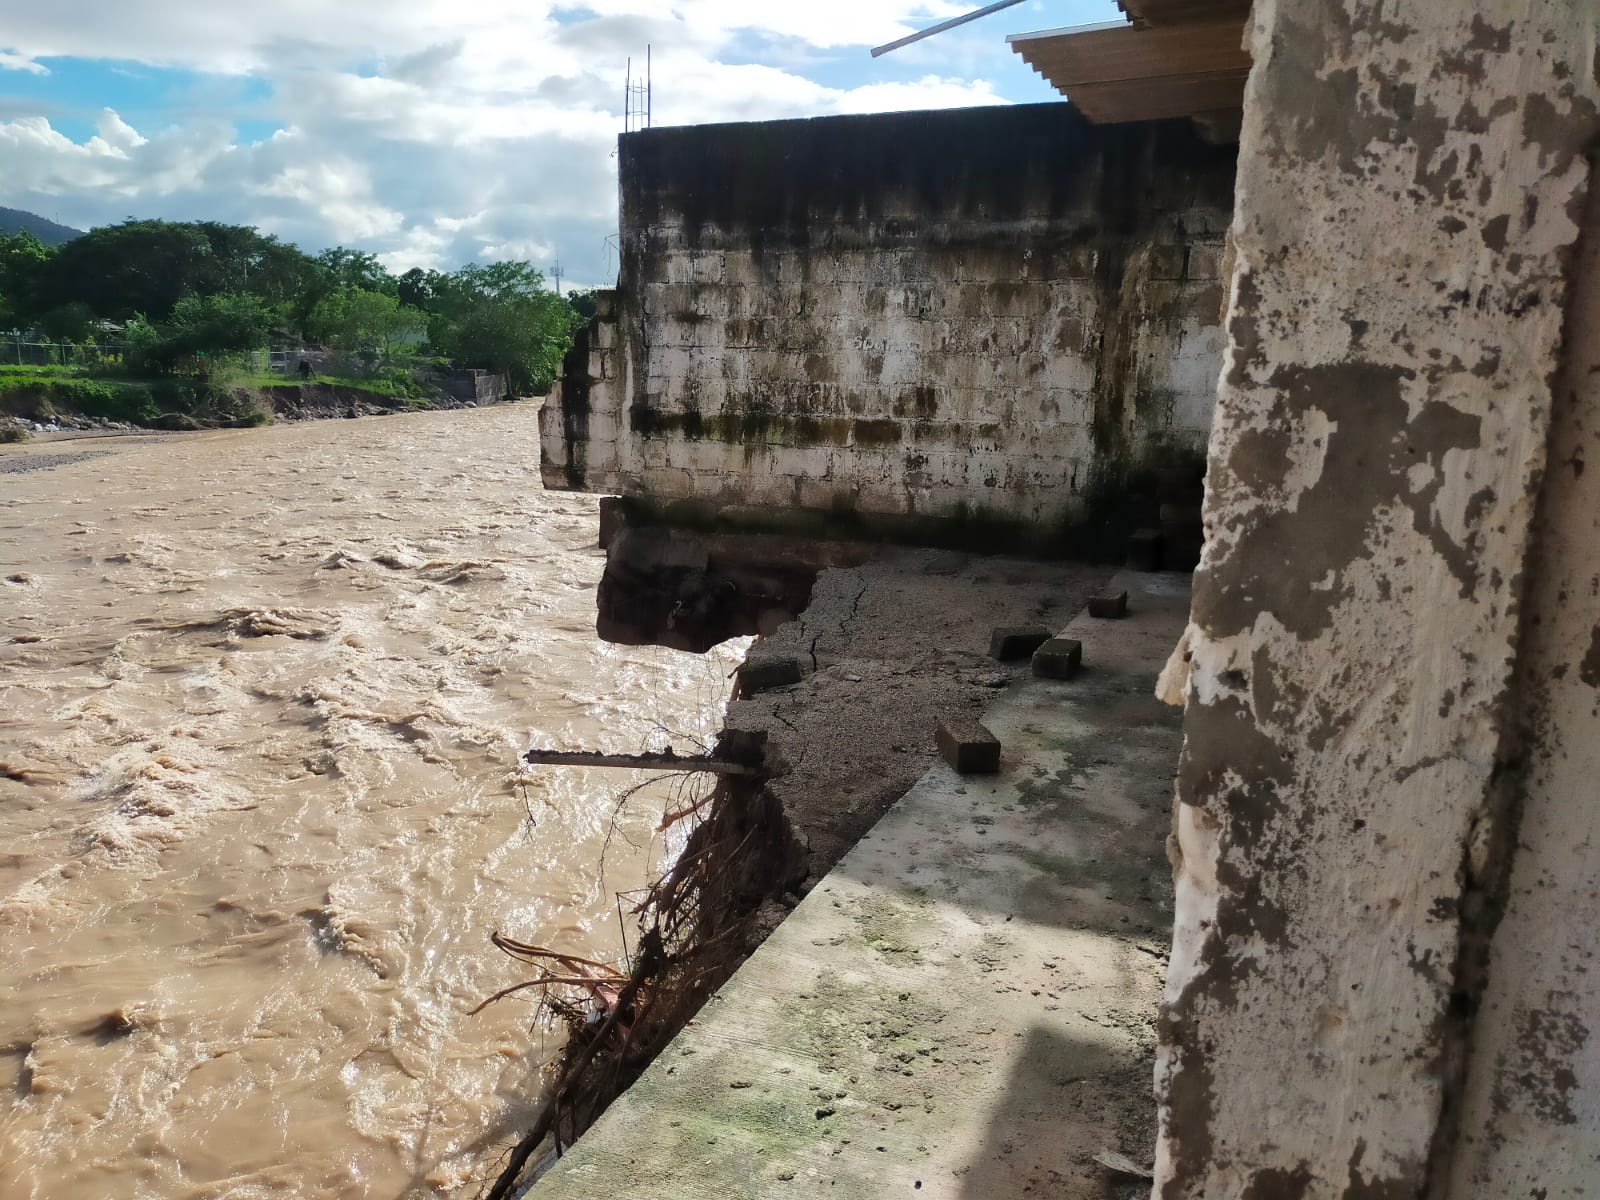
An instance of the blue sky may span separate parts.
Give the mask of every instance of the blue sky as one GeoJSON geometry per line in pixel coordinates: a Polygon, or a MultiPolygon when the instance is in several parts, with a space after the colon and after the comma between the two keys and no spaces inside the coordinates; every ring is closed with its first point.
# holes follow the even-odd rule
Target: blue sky
{"type": "Polygon", "coordinates": [[[1120,18],[1114,0],[1035,0],[875,60],[867,48],[973,7],[963,0],[819,0],[784,6],[736,0],[595,0],[579,5],[523,0],[285,0],[248,6],[224,0],[59,0],[8,13],[0,29],[0,202],[83,228],[131,216],[232,221],[254,225],[312,250],[339,243],[375,251],[395,270],[524,257],[547,269],[559,257],[570,283],[604,283],[615,261],[603,243],[616,228],[615,140],[621,126],[624,63],[652,44],[657,125],[1054,100],[1058,97],[1005,46],[1005,34],[1120,18]]]}

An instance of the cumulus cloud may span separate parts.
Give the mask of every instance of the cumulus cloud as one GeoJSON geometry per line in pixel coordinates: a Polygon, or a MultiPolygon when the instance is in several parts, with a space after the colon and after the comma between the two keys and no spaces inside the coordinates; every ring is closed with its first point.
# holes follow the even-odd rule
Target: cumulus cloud
{"type": "MultiPolygon", "coordinates": [[[[654,46],[656,124],[755,119],[1004,102],[984,69],[1009,56],[993,23],[979,35],[945,40],[944,54],[907,56],[880,69],[866,63],[865,47],[967,8],[964,0],[811,0],[805,5],[750,4],[745,0],[683,0],[668,9],[651,0],[589,0],[580,8],[537,0],[392,0],[382,5],[283,0],[269,6],[181,0],[134,6],[119,0],[74,0],[9,14],[0,35],[0,68],[40,74],[55,57],[96,60],[110,68],[247,80],[255,90],[248,102],[137,115],[106,109],[94,118],[95,133],[70,138],[47,110],[0,106],[0,203],[55,213],[80,226],[136,215],[247,222],[313,249],[338,242],[374,250],[394,269],[518,257],[549,267],[559,255],[571,280],[598,283],[614,263],[604,244],[616,221],[615,144],[620,127],[624,60],[654,46]]],[[[1113,0],[1064,0],[1107,8],[1113,0]]]]}

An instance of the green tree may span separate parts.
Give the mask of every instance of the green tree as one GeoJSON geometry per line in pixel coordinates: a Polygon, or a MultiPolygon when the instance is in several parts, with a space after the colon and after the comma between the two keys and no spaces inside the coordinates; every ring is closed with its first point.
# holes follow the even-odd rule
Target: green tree
{"type": "Polygon", "coordinates": [[[257,297],[249,295],[187,296],[177,302],[168,320],[153,328],[141,319],[130,321],[124,335],[131,353],[141,365],[165,373],[206,368],[209,361],[261,348],[266,344],[277,314],[257,297]]]}
{"type": "Polygon", "coordinates": [[[580,323],[585,324],[595,317],[598,305],[597,294],[594,289],[570,291],[565,297],[568,303],[581,319],[580,323]]]}
{"type": "Polygon", "coordinates": [[[39,315],[36,322],[38,329],[47,341],[79,343],[90,340],[94,332],[95,313],[83,302],[71,302],[51,309],[39,315]]]}
{"type": "Polygon", "coordinates": [[[324,298],[312,311],[309,328],[318,339],[338,349],[359,355],[369,371],[373,371],[393,354],[396,344],[408,335],[423,329],[426,319],[422,313],[402,305],[396,297],[380,292],[344,287],[324,298]]]}
{"type": "Polygon", "coordinates": [[[38,278],[46,268],[54,252],[30,233],[23,231],[11,236],[0,236],[0,329],[10,329],[26,324],[35,312],[33,300],[38,278]]]}
{"type": "Polygon", "coordinates": [[[333,247],[320,252],[314,259],[334,288],[351,288],[394,295],[397,291],[397,281],[382,265],[374,254],[345,247],[333,247]]]}
{"type": "Polygon", "coordinates": [[[486,265],[470,264],[455,272],[437,277],[428,339],[435,350],[448,356],[459,366],[487,369],[504,374],[515,394],[536,394],[549,388],[579,319],[564,299],[544,289],[542,273],[526,262],[503,262],[486,265]]]}
{"type": "Polygon", "coordinates": [[[41,311],[73,303],[87,304],[97,315],[122,321],[140,312],[159,324],[168,318],[182,299],[193,296],[252,295],[268,305],[290,305],[315,277],[315,263],[297,249],[250,228],[209,222],[131,221],[95,229],[61,246],[38,277],[34,297],[41,311]]]}
{"type": "Polygon", "coordinates": [[[401,303],[418,309],[425,309],[431,306],[435,296],[439,275],[436,271],[411,268],[397,279],[397,294],[401,303]]]}

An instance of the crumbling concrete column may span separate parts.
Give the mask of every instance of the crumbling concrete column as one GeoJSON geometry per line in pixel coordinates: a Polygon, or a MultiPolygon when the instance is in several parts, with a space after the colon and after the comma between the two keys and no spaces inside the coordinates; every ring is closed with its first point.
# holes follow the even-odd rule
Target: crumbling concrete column
{"type": "MultiPolygon", "coordinates": [[[[1521,1064],[1558,1071],[1550,1059],[1581,1048],[1582,1004],[1561,1000],[1595,937],[1592,889],[1564,919],[1526,900],[1545,882],[1570,890],[1593,864],[1593,849],[1526,868],[1515,854],[1517,815],[1578,807],[1553,739],[1529,778],[1522,767],[1516,668],[1534,515],[1544,472],[1570,256],[1589,173],[1581,151],[1596,131],[1595,4],[1568,0],[1257,0],[1249,32],[1254,58],[1241,141],[1227,353],[1209,452],[1206,553],[1196,579],[1177,821],[1178,909],[1157,1079],[1161,1124],[1155,1196],[1274,1198],[1539,1195],[1465,1183],[1494,1167],[1462,1165],[1498,1105],[1473,1039],[1513,1077],[1521,1064]],[[1501,918],[1521,900],[1529,920],[1558,918],[1569,948],[1530,966],[1494,936],[1501,918]],[[1527,1009],[1511,971],[1546,967],[1553,998],[1527,1009]],[[1531,1033],[1547,1056],[1533,1059],[1488,1049],[1531,1033]]],[[[1549,689],[1536,701],[1554,722],[1594,721],[1592,697],[1549,689]]],[[[1555,641],[1600,616],[1589,574],[1555,641]]],[[[1544,672],[1564,653],[1579,676],[1583,647],[1549,646],[1544,672]]],[[[1552,1094],[1522,1092],[1533,1109],[1552,1094]]],[[[1536,580],[1531,601],[1553,602],[1536,580]]]]}
{"type": "Polygon", "coordinates": [[[1556,384],[1548,463],[1535,522],[1511,719],[1516,720],[1521,752],[1506,839],[1515,843],[1502,919],[1494,932],[1479,1011],[1473,1026],[1465,1090],[1451,1158],[1452,1200],[1486,1197],[1564,1198],[1600,1195],[1600,189],[1592,182],[1570,294],[1562,370],[1556,384]]]}

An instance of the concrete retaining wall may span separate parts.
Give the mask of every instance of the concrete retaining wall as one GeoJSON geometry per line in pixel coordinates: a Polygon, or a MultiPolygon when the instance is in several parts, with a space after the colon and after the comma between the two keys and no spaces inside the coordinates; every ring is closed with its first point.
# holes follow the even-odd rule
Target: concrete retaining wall
{"type": "Polygon", "coordinates": [[[1104,473],[1161,446],[1199,451],[1208,430],[1222,343],[1220,263],[1232,195],[1234,151],[1202,144],[1186,124],[1094,129],[1064,104],[651,130],[621,139],[622,261],[618,292],[571,355],[543,423],[546,485],[672,499],[900,514],[983,510],[1032,521],[1059,515],[1104,473]]]}

